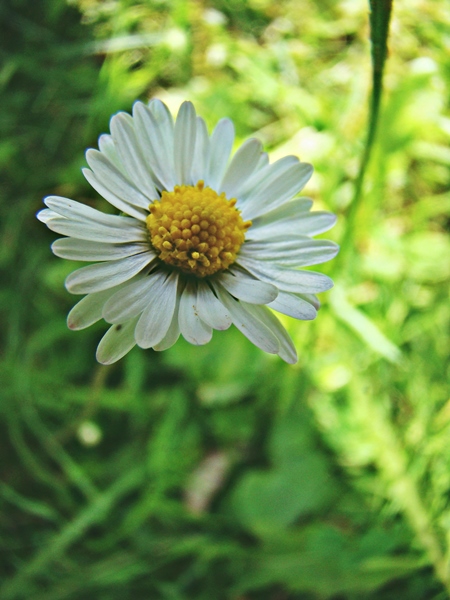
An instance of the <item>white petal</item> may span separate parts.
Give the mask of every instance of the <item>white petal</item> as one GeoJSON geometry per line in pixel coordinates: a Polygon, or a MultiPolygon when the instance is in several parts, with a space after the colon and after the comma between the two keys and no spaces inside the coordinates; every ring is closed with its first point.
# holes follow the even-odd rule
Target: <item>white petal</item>
{"type": "Polygon", "coordinates": [[[160,294],[162,289],[164,289],[164,283],[167,278],[167,273],[160,271],[156,271],[126,285],[109,299],[105,304],[102,315],[105,320],[111,323],[121,323],[142,313],[151,301],[151,297],[156,294],[160,294]]]}
{"type": "Polygon", "coordinates": [[[299,320],[312,320],[316,317],[317,313],[316,309],[306,300],[297,295],[284,292],[279,292],[277,298],[272,302],[268,304],[270,308],[284,314],[299,320]]]}
{"type": "Polygon", "coordinates": [[[120,244],[103,243],[83,240],[79,240],[74,238],[58,238],[52,245],[52,250],[55,255],[70,260],[93,261],[106,261],[119,259],[141,253],[148,250],[148,244],[142,243],[120,244]]]}
{"type": "Polygon", "coordinates": [[[299,160],[296,156],[289,155],[278,160],[270,165],[266,159],[260,161],[256,170],[247,180],[240,189],[239,196],[239,200],[240,208],[242,208],[243,202],[252,197],[254,194],[268,186],[273,180],[283,175],[291,166],[299,164],[299,160]]]}
{"type": "Polygon", "coordinates": [[[134,337],[134,329],[136,320],[131,320],[124,324],[117,324],[112,326],[103,337],[100,342],[97,349],[96,357],[98,361],[103,364],[111,364],[117,361],[130,351],[136,344],[134,337]]]}
{"type": "Polygon", "coordinates": [[[145,226],[142,225],[133,218],[107,214],[97,210],[91,207],[73,200],[57,196],[49,196],[44,199],[45,204],[56,213],[60,216],[64,217],[72,221],[87,225],[104,226],[120,230],[126,229],[135,231],[140,233],[145,230],[145,226]]]}
{"type": "Polygon", "coordinates": [[[153,172],[160,183],[160,187],[171,191],[176,183],[173,159],[173,123],[170,114],[167,109],[162,103],[154,101],[148,108],[140,102],[136,102],[133,107],[133,115],[135,122],[135,127],[136,135],[141,147],[143,154],[148,161],[153,172]]]}
{"type": "Polygon", "coordinates": [[[143,348],[150,348],[160,343],[167,334],[172,321],[177,299],[178,273],[173,272],[169,275],[164,272],[151,274],[155,281],[154,281],[151,294],[149,294],[147,306],[140,317],[135,330],[135,335],[138,345],[143,348]]]}
{"type": "Polygon", "coordinates": [[[212,291],[206,283],[200,280],[197,284],[197,308],[199,317],[208,325],[214,329],[220,330],[224,330],[229,328],[232,322],[230,314],[220,301],[216,297],[212,291]]]}
{"type": "Polygon", "coordinates": [[[120,113],[112,117],[110,127],[113,138],[116,143],[118,154],[128,174],[129,178],[139,190],[141,190],[148,198],[155,199],[159,196],[153,183],[150,169],[143,156],[138,142],[133,124],[133,119],[125,113],[120,113]]]}
{"type": "Polygon", "coordinates": [[[262,186],[258,186],[242,205],[242,215],[245,220],[250,219],[254,219],[268,211],[276,208],[290,199],[303,188],[312,175],[313,169],[311,165],[304,163],[300,163],[292,165],[282,173],[268,181],[262,186]]]}
{"type": "Polygon", "coordinates": [[[210,155],[208,176],[204,183],[215,190],[217,190],[225,172],[234,141],[234,124],[228,119],[221,119],[216,126],[212,134],[210,144],[210,155]]]}
{"type": "Polygon", "coordinates": [[[130,216],[135,218],[144,223],[149,211],[137,207],[125,201],[105,187],[99,180],[92,171],[86,168],[82,169],[82,171],[84,176],[91,186],[105,199],[114,207],[130,216]]]}
{"type": "Polygon", "coordinates": [[[43,223],[46,224],[51,220],[52,220],[59,217],[58,213],[55,212],[49,209],[44,209],[39,211],[36,215],[37,219],[43,223]]]}
{"type": "Polygon", "coordinates": [[[205,122],[201,117],[197,117],[196,121],[197,127],[196,139],[194,157],[192,168],[192,181],[194,185],[201,180],[205,180],[209,163],[210,147],[210,143],[207,128],[205,122]]]}
{"type": "Polygon", "coordinates": [[[83,204],[71,199],[59,196],[49,196],[44,199],[44,203],[59,217],[63,217],[80,221],[93,222],[103,225],[118,226],[117,217],[99,211],[85,204],[83,204]]]}
{"type": "Polygon", "coordinates": [[[265,304],[274,301],[278,294],[278,290],[275,286],[251,277],[243,275],[237,272],[234,274],[224,272],[217,278],[225,289],[234,297],[249,303],[256,304],[265,304]]]}
{"type": "Polygon", "coordinates": [[[179,110],[175,124],[174,133],[174,161],[176,178],[179,185],[183,184],[188,185],[192,185],[192,164],[194,153],[197,128],[195,108],[191,102],[183,102],[179,110]]]}
{"type": "Polygon", "coordinates": [[[298,258],[291,255],[280,259],[280,263],[287,266],[309,266],[324,263],[334,258],[339,253],[339,245],[329,240],[314,240],[308,244],[298,249],[298,258]]]}
{"type": "Polygon", "coordinates": [[[264,306],[258,306],[245,304],[245,309],[256,318],[260,320],[275,335],[279,342],[280,347],[277,354],[286,362],[289,364],[295,364],[298,360],[295,347],[290,337],[287,332],[276,317],[264,306]]]}
{"type": "Polygon", "coordinates": [[[262,150],[262,145],[260,141],[256,139],[249,139],[241,146],[235,154],[226,172],[218,191],[221,192],[223,191],[229,199],[237,196],[243,184],[258,166],[262,150]]]}
{"type": "Polygon", "coordinates": [[[149,101],[148,107],[155,119],[155,121],[165,137],[168,147],[173,144],[174,121],[168,107],[159,99],[156,98],[149,101]]]}
{"type": "Polygon", "coordinates": [[[168,162],[163,163],[166,169],[167,169],[170,164],[174,175],[173,154],[174,156],[174,120],[167,106],[163,102],[158,99],[152,99],[148,104],[149,110],[153,117],[153,121],[158,129],[159,135],[162,139],[160,145],[155,146],[157,153],[162,152],[161,158],[168,159],[168,162]]]}
{"type": "Polygon", "coordinates": [[[89,149],[86,153],[86,159],[97,180],[107,189],[126,203],[140,208],[147,209],[150,202],[155,197],[146,195],[135,185],[100,152],[94,149],[89,149]]]}
{"type": "Polygon", "coordinates": [[[313,204],[312,199],[305,197],[299,197],[293,199],[289,202],[284,203],[283,205],[273,210],[269,211],[252,221],[252,228],[260,227],[284,219],[284,220],[298,217],[302,213],[308,213],[313,204]]]}
{"type": "Polygon", "coordinates": [[[113,139],[111,135],[107,134],[102,134],[99,138],[98,143],[99,149],[101,153],[105,155],[112,164],[120,171],[125,172],[124,167],[119,158],[115,144],[113,139]]]}
{"type": "Polygon", "coordinates": [[[313,240],[305,236],[298,236],[297,239],[286,241],[279,240],[269,241],[250,241],[242,246],[239,256],[251,258],[258,260],[267,260],[275,262],[285,266],[299,267],[304,266],[309,266],[322,263],[332,259],[336,255],[339,250],[339,246],[333,242],[326,240],[313,240]]]}
{"type": "Polygon", "coordinates": [[[116,286],[129,280],[147,266],[155,257],[154,253],[148,251],[143,253],[122,259],[90,265],[79,269],[70,274],[66,279],[65,285],[69,292],[76,294],[83,294],[101,291],[116,286]]]}
{"type": "Polygon", "coordinates": [[[280,345],[278,339],[270,330],[270,329],[246,310],[242,303],[233,298],[215,281],[213,285],[219,299],[229,311],[234,325],[254,344],[259,348],[269,353],[276,354],[280,351],[280,345]]]}
{"type": "Polygon", "coordinates": [[[255,174],[261,171],[261,170],[269,165],[269,157],[267,152],[263,152],[260,157],[258,161],[258,163],[255,169],[255,174]]]}
{"type": "MultiPolygon", "coordinates": [[[[89,240],[98,242],[113,243],[136,242],[142,241],[148,243],[148,235],[144,229],[138,228],[134,225],[130,225],[126,222],[123,229],[117,229],[112,227],[100,225],[93,222],[88,223],[72,220],[63,217],[51,219],[46,223],[47,227],[58,234],[70,236],[77,239],[89,240]]],[[[128,217],[116,217],[121,219],[125,219],[128,217]]],[[[138,222],[133,219],[134,223],[138,222]]]]}
{"type": "Polygon", "coordinates": [[[106,214],[90,207],[72,200],[56,196],[50,196],[43,200],[52,209],[50,215],[43,215],[51,217],[45,222],[51,231],[81,239],[102,242],[110,242],[114,243],[148,241],[148,234],[145,227],[140,222],[133,218],[106,214]],[[56,212],[57,216],[53,217],[56,212]]]}
{"type": "Polygon", "coordinates": [[[186,340],[192,344],[197,345],[202,345],[208,343],[212,336],[212,331],[211,327],[202,321],[198,316],[197,301],[197,291],[195,283],[188,281],[183,291],[180,299],[179,316],[179,325],[181,333],[186,340]]]}
{"type": "Polygon", "coordinates": [[[314,212],[300,213],[299,215],[269,223],[260,226],[255,220],[248,232],[248,239],[257,240],[263,240],[272,237],[277,237],[291,235],[304,235],[313,236],[328,230],[336,223],[336,217],[333,213],[316,211],[314,212]]]}
{"type": "Polygon", "coordinates": [[[281,290],[297,293],[315,293],[325,291],[329,289],[333,286],[332,280],[327,276],[317,272],[300,270],[299,271],[285,268],[277,265],[272,265],[267,262],[253,260],[239,257],[239,264],[255,276],[260,279],[276,286],[281,290]]]}
{"type": "Polygon", "coordinates": [[[310,304],[318,311],[321,305],[321,304],[318,298],[313,294],[307,294],[303,293],[305,294],[297,294],[297,297],[298,296],[310,304]]]}
{"type": "Polygon", "coordinates": [[[105,303],[116,291],[117,288],[114,288],[87,295],[72,308],[67,317],[67,324],[70,329],[75,330],[80,330],[88,327],[102,318],[102,310],[105,303]]]}
{"type": "Polygon", "coordinates": [[[168,331],[159,343],[153,345],[153,349],[156,351],[162,351],[167,349],[174,345],[178,339],[180,335],[180,330],[178,322],[179,300],[179,295],[177,291],[176,296],[176,303],[171,322],[168,331]]]}

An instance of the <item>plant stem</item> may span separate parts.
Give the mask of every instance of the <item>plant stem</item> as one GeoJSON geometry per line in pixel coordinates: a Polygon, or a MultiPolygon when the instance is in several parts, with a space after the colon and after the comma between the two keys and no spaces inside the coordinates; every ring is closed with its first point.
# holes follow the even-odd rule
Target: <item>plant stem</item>
{"type": "Polygon", "coordinates": [[[367,135],[359,171],[354,186],[354,192],[347,216],[347,225],[341,243],[341,249],[337,264],[341,266],[348,251],[352,247],[349,243],[354,231],[357,213],[361,202],[364,179],[371,156],[377,129],[383,86],[383,77],[384,67],[387,55],[387,43],[389,31],[389,25],[393,0],[369,0],[370,6],[370,35],[372,46],[372,88],[367,135]]]}

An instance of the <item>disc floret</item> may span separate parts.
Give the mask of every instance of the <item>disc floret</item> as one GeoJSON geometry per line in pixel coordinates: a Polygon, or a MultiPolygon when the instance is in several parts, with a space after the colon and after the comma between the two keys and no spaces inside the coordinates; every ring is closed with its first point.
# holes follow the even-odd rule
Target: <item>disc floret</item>
{"type": "Polygon", "coordinates": [[[149,207],[150,213],[147,219],[147,227],[149,231],[151,243],[162,261],[187,273],[199,277],[205,277],[226,269],[235,262],[238,253],[245,239],[245,232],[251,225],[251,221],[243,221],[239,210],[235,207],[236,199],[227,199],[224,193],[218,194],[212,189],[204,185],[204,181],[199,181],[195,186],[187,185],[175,186],[173,192],[163,191],[160,199],[153,202],[149,207]]]}

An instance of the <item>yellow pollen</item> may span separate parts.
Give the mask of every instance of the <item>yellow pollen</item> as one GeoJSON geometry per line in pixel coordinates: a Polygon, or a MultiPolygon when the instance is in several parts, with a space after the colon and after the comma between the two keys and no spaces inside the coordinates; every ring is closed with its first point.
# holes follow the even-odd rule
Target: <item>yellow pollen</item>
{"type": "Polygon", "coordinates": [[[192,275],[199,277],[205,277],[226,269],[236,260],[237,254],[245,239],[245,232],[251,225],[251,221],[243,221],[239,210],[235,208],[236,199],[227,199],[224,193],[219,195],[209,187],[205,187],[203,181],[199,181],[195,186],[186,185],[176,186],[172,192],[163,191],[161,199],[153,202],[149,207],[150,213],[146,220],[152,244],[162,261],[192,275]]]}

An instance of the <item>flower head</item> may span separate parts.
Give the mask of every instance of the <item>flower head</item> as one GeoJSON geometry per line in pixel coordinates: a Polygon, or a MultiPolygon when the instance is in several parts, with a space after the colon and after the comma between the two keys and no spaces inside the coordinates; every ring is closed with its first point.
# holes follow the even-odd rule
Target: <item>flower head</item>
{"type": "Polygon", "coordinates": [[[132,115],[121,112],[111,118],[111,134],[100,136],[99,150],[89,149],[86,156],[90,168],[82,171],[92,187],[122,214],[113,216],[64,197],[50,196],[43,200],[48,207],[37,214],[51,230],[66,236],[53,242],[52,250],[58,257],[95,263],[76,270],[67,277],[66,286],[70,293],[86,295],[68,314],[68,326],[72,329],[84,329],[102,318],[112,324],[97,348],[97,360],[106,364],[117,361],[134,346],[164,350],[173,345],[181,334],[188,342],[198,345],[208,343],[214,329],[227,329],[232,323],[252,342],[264,351],[276,354],[289,363],[297,362],[296,350],[289,336],[271,309],[298,319],[314,319],[319,303],[314,294],[329,289],[333,284],[326,275],[297,268],[325,262],[335,256],[339,248],[331,241],[311,239],[314,235],[329,229],[336,222],[333,213],[310,212],[312,200],[296,196],[312,175],[312,167],[290,155],[271,164],[257,139],[245,141],[230,160],[234,136],[232,121],[223,118],[209,136],[204,120],[197,116],[191,102],[182,103],[175,123],[165,105],[157,99],[148,103],[135,102],[132,115]]]}

